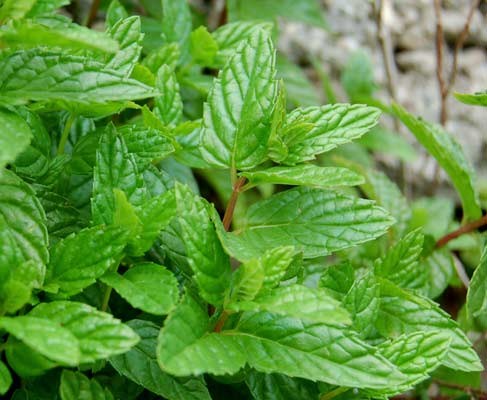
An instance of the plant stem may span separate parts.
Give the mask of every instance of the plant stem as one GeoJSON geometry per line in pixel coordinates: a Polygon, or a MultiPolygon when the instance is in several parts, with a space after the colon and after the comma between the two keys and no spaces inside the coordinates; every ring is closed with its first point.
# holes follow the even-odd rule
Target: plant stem
{"type": "Polygon", "coordinates": [[[86,18],[84,26],[91,27],[96,18],[100,4],[100,0],[93,0],[88,14],[86,18]]]}
{"type": "Polygon", "coordinates": [[[216,323],[214,328],[214,332],[221,332],[222,329],[225,323],[229,316],[229,313],[225,310],[223,310],[223,311],[216,323]]]}
{"type": "Polygon", "coordinates": [[[230,228],[239,194],[243,185],[247,182],[245,177],[238,178],[233,187],[233,190],[231,196],[227,205],[223,219],[223,225],[226,231],[229,231],[230,228]]]}
{"type": "Polygon", "coordinates": [[[483,390],[473,388],[468,386],[464,386],[440,380],[434,379],[433,382],[440,386],[447,388],[454,389],[461,391],[470,395],[479,396],[483,399],[487,398],[487,392],[481,391],[483,390]]]}
{"type": "Polygon", "coordinates": [[[68,139],[71,128],[76,117],[76,115],[74,114],[70,114],[66,121],[60,140],[58,145],[57,154],[60,155],[64,154],[65,147],[68,139]]]}
{"type": "Polygon", "coordinates": [[[436,243],[436,248],[440,248],[444,246],[449,242],[454,239],[464,234],[469,233],[483,226],[487,225],[487,214],[477,220],[469,223],[468,223],[440,238],[436,243]]]}
{"type": "Polygon", "coordinates": [[[323,394],[320,398],[320,400],[329,400],[334,398],[345,392],[346,392],[351,389],[347,387],[338,387],[330,392],[323,394]]]}
{"type": "Polygon", "coordinates": [[[107,286],[105,290],[105,291],[102,303],[100,309],[101,311],[106,312],[108,308],[108,305],[110,297],[112,291],[112,287],[108,286],[107,286]]]}

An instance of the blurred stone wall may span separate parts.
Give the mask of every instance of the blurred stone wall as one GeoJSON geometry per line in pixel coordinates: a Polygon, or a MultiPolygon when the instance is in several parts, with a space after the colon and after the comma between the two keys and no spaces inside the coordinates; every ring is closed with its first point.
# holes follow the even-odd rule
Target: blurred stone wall
{"type": "MultiPolygon", "coordinates": [[[[436,77],[435,38],[435,18],[432,0],[384,0],[384,23],[390,32],[397,72],[396,79],[398,100],[409,110],[431,121],[438,121],[440,106],[439,92],[436,77]]],[[[376,28],[370,2],[365,0],[322,0],[327,11],[326,17],[330,27],[329,31],[294,23],[283,23],[279,47],[298,63],[305,63],[312,56],[318,58],[334,80],[336,89],[340,94],[339,75],[351,54],[358,49],[366,49],[372,57],[376,79],[381,86],[378,96],[387,101],[386,79],[380,50],[377,43],[376,28]]],[[[454,135],[463,147],[468,157],[474,164],[479,174],[487,179],[487,112],[485,108],[465,106],[451,97],[448,102],[449,118],[447,130],[454,135]]],[[[459,71],[453,90],[468,93],[487,89],[487,1],[483,0],[473,18],[469,37],[464,48],[459,55],[459,71]]],[[[442,16],[447,46],[449,50],[445,52],[445,65],[451,64],[451,51],[458,35],[462,30],[471,0],[443,0],[442,16]]],[[[417,180],[418,172],[428,181],[433,175],[434,163],[431,159],[425,158],[411,166],[417,180]]],[[[406,137],[413,138],[405,132],[406,137]]]]}

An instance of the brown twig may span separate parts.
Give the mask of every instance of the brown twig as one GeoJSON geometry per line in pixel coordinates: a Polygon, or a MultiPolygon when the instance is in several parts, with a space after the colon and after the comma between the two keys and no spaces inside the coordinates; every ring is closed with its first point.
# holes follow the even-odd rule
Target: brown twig
{"type": "Polygon", "coordinates": [[[469,233],[483,226],[487,225],[487,214],[475,221],[466,224],[452,232],[451,232],[439,239],[436,243],[436,248],[440,248],[444,246],[452,240],[457,238],[462,235],[469,233]]]}
{"type": "Polygon", "coordinates": [[[87,17],[85,25],[88,27],[91,27],[96,18],[100,5],[100,0],[93,0],[87,17]]]}
{"type": "Polygon", "coordinates": [[[487,398],[487,392],[481,391],[483,390],[473,388],[469,386],[463,386],[458,384],[450,383],[445,381],[434,379],[433,382],[442,387],[458,390],[470,395],[473,395],[479,398],[479,400],[486,400],[487,398]]]}
{"type": "Polygon", "coordinates": [[[241,177],[237,179],[234,185],[232,193],[226,208],[225,213],[223,219],[223,226],[227,232],[230,228],[236,204],[240,191],[242,187],[246,181],[246,177],[241,177]]]}

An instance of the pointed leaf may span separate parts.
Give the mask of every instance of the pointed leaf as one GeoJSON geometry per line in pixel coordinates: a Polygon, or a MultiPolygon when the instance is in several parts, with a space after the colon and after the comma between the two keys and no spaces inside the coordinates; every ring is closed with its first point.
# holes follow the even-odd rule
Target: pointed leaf
{"type": "Polygon", "coordinates": [[[327,255],[335,251],[350,247],[373,239],[384,234],[393,222],[386,212],[369,201],[317,189],[301,188],[296,188],[272,196],[268,199],[254,204],[248,210],[246,227],[235,234],[231,240],[236,240],[241,247],[237,252],[242,253],[241,259],[257,257],[266,250],[285,245],[295,246],[297,250],[302,251],[305,258],[311,258],[327,255]]]}
{"type": "Polygon", "coordinates": [[[322,188],[326,188],[340,186],[352,186],[364,183],[364,178],[352,171],[345,168],[333,167],[321,167],[310,164],[303,164],[292,167],[273,167],[258,171],[241,173],[240,175],[245,177],[250,181],[250,185],[253,186],[263,183],[268,183],[288,185],[296,185],[317,187],[322,188]]]}
{"type": "Polygon", "coordinates": [[[120,261],[123,251],[128,239],[127,231],[116,227],[96,226],[92,228],[87,228],[69,236],[55,244],[51,250],[51,259],[48,265],[44,289],[67,296],[78,293],[93,283],[112,266],[120,261]]]}
{"type": "Polygon", "coordinates": [[[474,317],[480,317],[487,314],[487,247],[485,247],[480,261],[472,277],[468,291],[467,298],[467,308],[469,313],[474,317]]]}
{"type": "Polygon", "coordinates": [[[483,91],[485,92],[480,92],[472,94],[454,93],[454,95],[457,99],[463,103],[467,104],[472,105],[487,107],[487,91],[483,91]]]}
{"type": "Polygon", "coordinates": [[[267,152],[267,143],[270,132],[270,124],[274,99],[276,95],[277,87],[274,77],[275,51],[268,33],[260,29],[246,41],[242,43],[215,80],[204,107],[203,128],[201,135],[203,156],[211,164],[218,167],[228,167],[240,169],[246,169],[254,167],[264,160],[267,152]]]}
{"type": "Polygon", "coordinates": [[[67,329],[58,325],[54,322],[45,319],[28,316],[18,316],[14,318],[4,317],[0,317],[0,328],[6,331],[17,339],[24,343],[33,350],[47,357],[51,360],[66,365],[74,366],[78,364],[80,360],[79,342],[76,337],[67,329]]]}
{"type": "Polygon", "coordinates": [[[183,106],[180,94],[179,84],[173,71],[168,65],[162,65],[157,72],[156,83],[156,88],[160,91],[161,95],[155,98],[155,103],[154,114],[167,126],[175,126],[180,123],[182,118],[183,106]]]}
{"type": "Polygon", "coordinates": [[[118,42],[120,48],[113,58],[107,63],[107,67],[121,73],[126,77],[129,77],[140,56],[142,48],[141,44],[142,40],[140,17],[136,16],[132,16],[118,21],[109,31],[110,36],[118,42]]]}
{"type": "Polygon", "coordinates": [[[200,289],[202,297],[213,305],[222,304],[225,290],[229,285],[231,271],[230,267],[229,258],[225,253],[220,243],[213,224],[210,219],[206,202],[201,198],[193,194],[188,187],[177,183],[175,187],[176,191],[176,201],[180,224],[189,264],[194,272],[194,277],[200,289]]]}
{"type": "Polygon", "coordinates": [[[192,21],[190,9],[187,0],[162,0],[162,8],[163,14],[162,27],[162,31],[168,42],[174,42],[178,43],[184,59],[189,51],[189,39],[192,28],[192,21]]]}
{"type": "Polygon", "coordinates": [[[179,296],[178,283],[174,275],[163,266],[152,263],[140,263],[132,267],[122,275],[112,272],[105,274],[100,280],[112,288],[132,306],[148,313],[156,315],[164,315],[170,312],[177,302],[179,296]]]}
{"type": "Polygon", "coordinates": [[[59,389],[61,400],[114,400],[113,396],[108,389],[104,388],[94,379],[89,379],[82,373],[73,371],[63,370],[59,389]]]}
{"type": "Polygon", "coordinates": [[[43,319],[52,323],[55,323],[71,332],[79,341],[80,357],[80,362],[84,363],[88,363],[103,359],[112,355],[122,354],[127,351],[139,341],[138,336],[127,326],[122,324],[120,320],[116,319],[110,314],[96,310],[96,309],[86,304],[72,301],[55,301],[50,303],[42,303],[33,309],[29,314],[29,318],[43,319]]]}
{"type": "Polygon", "coordinates": [[[449,176],[461,199],[465,218],[468,219],[475,219],[481,217],[481,211],[479,205],[478,194],[475,187],[475,175],[472,167],[467,160],[460,146],[451,135],[450,135],[439,126],[429,123],[410,114],[405,109],[394,103],[393,108],[395,113],[414,135],[417,139],[436,160],[449,176]]]}

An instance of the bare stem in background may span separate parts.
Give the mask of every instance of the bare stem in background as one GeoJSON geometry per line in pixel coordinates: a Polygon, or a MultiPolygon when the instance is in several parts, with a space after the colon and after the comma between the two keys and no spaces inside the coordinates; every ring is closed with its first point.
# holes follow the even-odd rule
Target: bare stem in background
{"type": "Polygon", "coordinates": [[[93,0],[88,14],[86,19],[85,26],[90,27],[91,27],[96,18],[100,5],[100,0],[93,0]]]}
{"type": "Polygon", "coordinates": [[[225,10],[225,0],[212,0],[211,7],[208,14],[208,27],[212,30],[216,29],[222,24],[224,16],[225,10]]]}
{"type": "Polygon", "coordinates": [[[449,233],[441,238],[436,242],[436,248],[440,248],[446,245],[450,241],[460,236],[471,232],[479,228],[487,225],[487,214],[477,220],[469,223],[462,226],[454,231],[449,233]]]}
{"type": "MultiPolygon", "coordinates": [[[[447,103],[449,95],[456,80],[458,72],[458,56],[469,34],[471,22],[475,11],[480,4],[480,0],[473,0],[470,7],[463,29],[457,39],[454,47],[452,66],[449,74],[447,76],[444,65],[444,41],[443,26],[441,12],[441,0],[433,0],[436,20],[436,35],[435,39],[436,53],[436,74],[438,83],[440,98],[440,113],[439,120],[442,126],[445,126],[448,120],[448,107],[447,103]]],[[[435,192],[439,184],[439,177],[440,169],[437,163],[435,168],[433,184],[431,188],[432,195],[435,192]]]]}
{"type": "MultiPolygon", "coordinates": [[[[392,101],[397,102],[396,83],[396,70],[393,51],[390,34],[388,30],[384,25],[383,21],[384,7],[384,0],[374,0],[372,3],[373,13],[377,31],[377,39],[380,48],[387,81],[387,90],[392,101]]],[[[409,194],[407,184],[406,169],[403,161],[400,161],[399,167],[400,179],[400,185],[403,192],[407,195],[409,194]]],[[[397,118],[393,118],[394,129],[397,134],[401,134],[401,125],[397,118]]]]}

